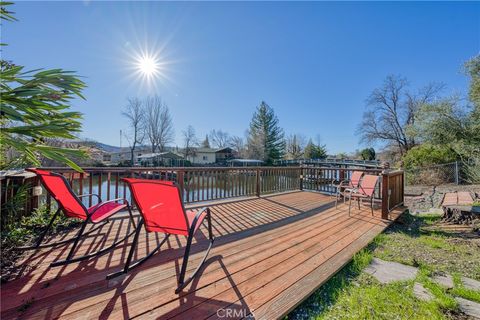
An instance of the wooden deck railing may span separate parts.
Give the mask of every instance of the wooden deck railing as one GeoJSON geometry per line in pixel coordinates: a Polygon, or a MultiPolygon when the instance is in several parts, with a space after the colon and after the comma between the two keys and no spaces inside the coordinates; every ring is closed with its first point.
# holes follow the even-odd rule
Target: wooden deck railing
{"type": "MultiPolygon", "coordinates": [[[[199,167],[195,168],[133,167],[104,168],[100,167],[84,168],[84,173],[75,172],[68,168],[42,168],[65,175],[70,182],[74,191],[79,195],[88,194],[98,194],[104,201],[125,196],[131,202],[131,197],[128,189],[122,178],[129,177],[167,180],[177,182],[183,193],[184,203],[193,203],[240,197],[259,196],[267,194],[297,190],[308,190],[334,194],[336,190],[335,184],[350,178],[352,171],[361,170],[368,173],[382,176],[375,192],[375,198],[382,203],[382,216],[386,218],[390,210],[403,203],[403,171],[383,172],[379,169],[300,167],[292,167],[199,167]]],[[[95,204],[95,197],[84,197],[85,204],[89,206],[95,204]]],[[[48,206],[52,200],[47,194],[44,198],[48,206]]],[[[8,195],[3,193],[2,203],[8,195]]]]}

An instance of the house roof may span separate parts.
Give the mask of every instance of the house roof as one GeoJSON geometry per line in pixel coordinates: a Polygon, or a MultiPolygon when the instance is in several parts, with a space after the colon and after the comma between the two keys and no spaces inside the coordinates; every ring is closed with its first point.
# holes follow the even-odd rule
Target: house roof
{"type": "Polygon", "coordinates": [[[201,148],[195,148],[196,152],[206,153],[210,153],[225,152],[230,152],[233,150],[229,147],[226,147],[217,149],[209,148],[205,148],[199,147],[201,148]]]}

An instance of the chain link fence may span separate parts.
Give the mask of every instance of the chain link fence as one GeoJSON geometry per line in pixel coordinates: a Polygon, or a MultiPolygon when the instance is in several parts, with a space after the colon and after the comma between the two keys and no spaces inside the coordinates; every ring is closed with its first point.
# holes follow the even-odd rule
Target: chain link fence
{"type": "Polygon", "coordinates": [[[407,185],[419,185],[436,186],[444,184],[470,184],[471,182],[468,166],[461,162],[458,161],[449,163],[440,164],[423,167],[419,167],[405,170],[406,182],[407,185]]]}

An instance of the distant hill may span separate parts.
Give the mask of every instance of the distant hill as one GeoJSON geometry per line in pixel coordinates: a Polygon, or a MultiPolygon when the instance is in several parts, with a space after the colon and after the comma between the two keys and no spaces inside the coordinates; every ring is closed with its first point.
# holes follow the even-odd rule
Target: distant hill
{"type": "Polygon", "coordinates": [[[79,141],[79,143],[86,146],[93,147],[98,149],[109,153],[116,152],[120,151],[122,149],[119,147],[110,145],[95,141],[83,140],[85,141],[79,141]]]}

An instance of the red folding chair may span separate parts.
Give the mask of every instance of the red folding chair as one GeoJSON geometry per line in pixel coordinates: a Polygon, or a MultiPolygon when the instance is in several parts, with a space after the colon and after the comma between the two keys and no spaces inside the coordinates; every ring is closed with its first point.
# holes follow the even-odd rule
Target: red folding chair
{"type": "Polygon", "coordinates": [[[137,225],[134,239],[123,270],[114,273],[107,276],[108,279],[127,273],[151,257],[167,240],[171,234],[187,236],[187,240],[180,275],[178,281],[178,286],[175,292],[178,293],[193,280],[204,263],[215,239],[213,236],[210,209],[207,207],[197,211],[191,210],[185,210],[182,200],[180,188],[175,183],[157,180],[149,180],[129,178],[121,179],[128,183],[132,195],[140,213],[142,218],[137,225]],[[202,260],[190,277],[185,281],[185,277],[193,236],[205,219],[208,223],[209,245],[202,260]],[[144,225],[147,232],[160,232],[165,234],[164,238],[157,247],[141,259],[131,264],[133,254],[138,244],[138,240],[142,225],[144,225]]]}
{"type": "Polygon", "coordinates": [[[98,251],[74,258],[74,254],[80,239],[84,236],[100,228],[108,222],[108,218],[114,214],[126,208],[129,210],[130,221],[133,225],[133,229],[137,228],[128,202],[125,198],[120,198],[107,201],[102,201],[99,195],[95,194],[86,194],[79,196],[74,193],[69,183],[63,175],[47,171],[35,169],[25,169],[38,175],[45,188],[58,203],[58,209],[53,216],[47,226],[38,239],[34,246],[16,248],[20,250],[28,250],[55,246],[73,241],[73,245],[68,254],[66,259],[53,262],[50,266],[59,266],[87,259],[96,256],[100,256],[106,253],[134,233],[133,231],[111,245],[98,251]],[[76,237],[65,240],[44,244],[41,243],[61,211],[68,217],[81,219],[83,222],[76,237]],[[89,196],[94,196],[98,198],[98,203],[88,208],[84,205],[80,199],[89,196]],[[97,224],[105,222],[101,225],[93,228],[87,232],[84,232],[86,227],[89,223],[97,224]]]}
{"type": "Polygon", "coordinates": [[[344,200],[344,204],[346,199],[345,195],[346,193],[358,188],[360,183],[360,181],[364,173],[363,171],[353,171],[351,175],[351,177],[352,178],[341,181],[337,186],[336,195],[335,207],[337,207],[337,204],[340,197],[343,196],[344,200]]]}
{"type": "Polygon", "coordinates": [[[373,209],[374,195],[376,186],[379,180],[379,176],[371,175],[365,175],[361,181],[357,189],[352,189],[349,193],[349,214],[350,216],[352,198],[356,199],[358,203],[358,209],[360,209],[360,203],[365,199],[370,201],[372,216],[374,215],[373,209]]]}

